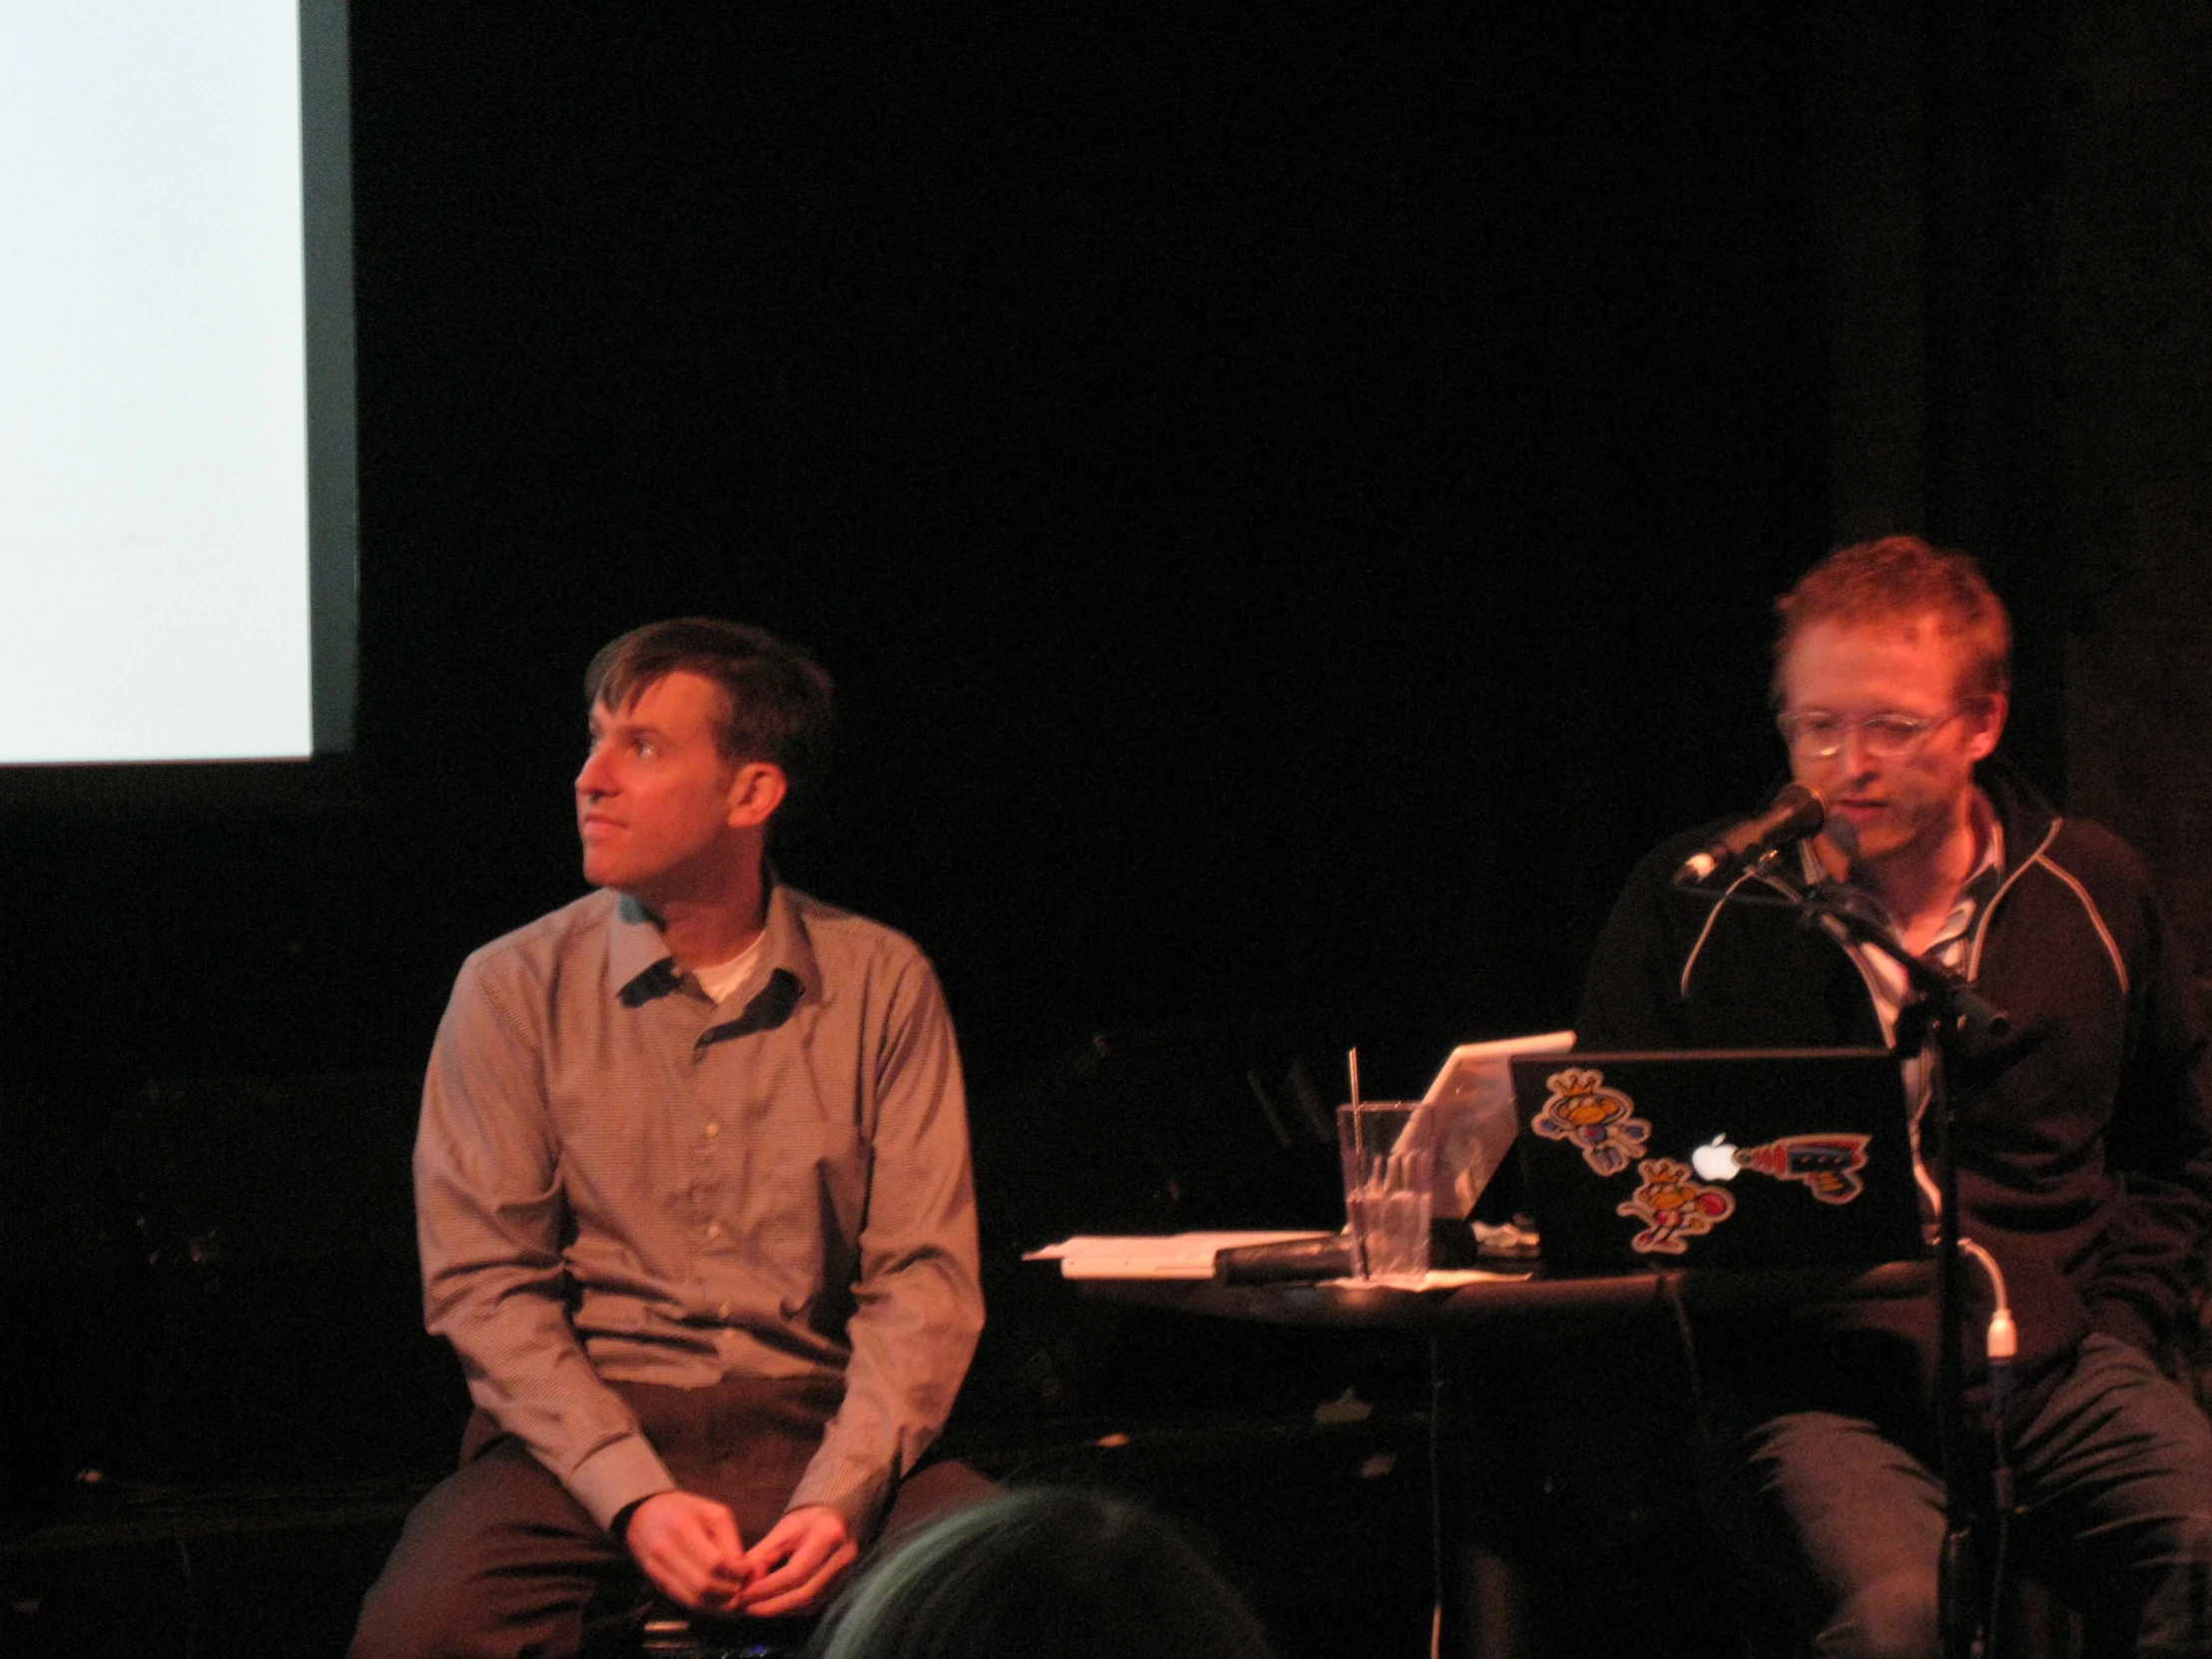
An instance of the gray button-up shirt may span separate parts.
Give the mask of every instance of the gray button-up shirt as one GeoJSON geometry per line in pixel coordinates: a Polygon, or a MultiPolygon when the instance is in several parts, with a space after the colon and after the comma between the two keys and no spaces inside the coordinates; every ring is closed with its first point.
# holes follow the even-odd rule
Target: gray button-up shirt
{"type": "Polygon", "coordinates": [[[676,968],[658,929],[633,900],[598,891],[476,951],[462,967],[430,1060],[414,1163],[428,1329],[454,1343],[476,1401],[525,1442],[604,1526],[626,1505],[676,1484],[608,1380],[699,1386],[730,1378],[842,1377],[844,1399],[791,1502],[836,1506],[858,1533],[943,1424],[983,1320],[963,1093],[953,1033],[932,968],[913,943],[891,930],[778,885],[754,970],[717,1004],[676,968]]]}

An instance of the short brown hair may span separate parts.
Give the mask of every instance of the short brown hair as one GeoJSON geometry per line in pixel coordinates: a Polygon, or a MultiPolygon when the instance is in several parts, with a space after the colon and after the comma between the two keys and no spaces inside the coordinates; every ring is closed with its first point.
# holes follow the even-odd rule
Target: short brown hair
{"type": "Polygon", "coordinates": [[[715,730],[718,750],[730,762],[767,761],[782,769],[789,783],[789,809],[810,805],[828,773],[834,727],[833,681],[809,653],[753,626],[696,616],[659,622],[631,630],[603,647],[590,662],[585,679],[588,703],[619,710],[668,674],[688,670],[710,680],[724,692],[724,710],[715,730]]]}
{"type": "Polygon", "coordinates": [[[1968,696],[1995,696],[2009,693],[2011,632],[2006,610],[1970,555],[1934,547],[1918,537],[1899,535],[1841,548],[1807,573],[1775,606],[1778,619],[1773,693],[1778,705],[1782,696],[1782,668],[1793,645],[1807,628],[1824,621],[1848,626],[1893,623],[1906,627],[1926,617],[1955,649],[1961,692],[1968,696]]]}

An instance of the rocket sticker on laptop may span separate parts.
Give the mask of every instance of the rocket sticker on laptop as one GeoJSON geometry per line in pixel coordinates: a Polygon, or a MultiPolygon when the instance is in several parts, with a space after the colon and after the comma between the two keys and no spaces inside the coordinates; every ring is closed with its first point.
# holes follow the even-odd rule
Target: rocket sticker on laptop
{"type": "Polygon", "coordinates": [[[1817,1133],[1788,1136],[1750,1148],[1737,1148],[1721,1134],[1692,1152],[1691,1162],[1697,1174],[1707,1181],[1730,1182],[1740,1170],[1749,1170],[1780,1180],[1801,1182],[1816,1200],[1829,1205],[1849,1204],[1865,1189],[1860,1172],[1866,1167],[1869,1136],[1857,1134],[1817,1133]]]}
{"type": "Polygon", "coordinates": [[[1605,1086],[1602,1073],[1592,1068],[1569,1068],[1546,1077],[1547,1099],[1529,1124],[1535,1135],[1573,1145],[1593,1172],[1606,1178],[1624,1171],[1642,1152],[1651,1132],[1650,1122],[1635,1115],[1633,1101],[1624,1092],[1605,1086]]]}

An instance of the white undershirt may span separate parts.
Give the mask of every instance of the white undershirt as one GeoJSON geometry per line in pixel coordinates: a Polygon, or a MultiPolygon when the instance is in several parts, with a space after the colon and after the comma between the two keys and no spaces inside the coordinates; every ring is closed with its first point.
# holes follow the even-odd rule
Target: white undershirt
{"type": "Polygon", "coordinates": [[[711,1000],[719,1004],[726,996],[748,977],[758,962],[766,937],[764,929],[745,950],[723,962],[695,968],[692,975],[711,1000]]]}

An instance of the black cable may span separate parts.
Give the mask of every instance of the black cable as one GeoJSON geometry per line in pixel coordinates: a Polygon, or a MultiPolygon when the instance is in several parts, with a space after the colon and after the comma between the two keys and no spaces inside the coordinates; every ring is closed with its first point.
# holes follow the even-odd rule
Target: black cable
{"type": "Polygon", "coordinates": [[[182,1659],[194,1659],[198,1648],[197,1635],[200,1614],[198,1603],[197,1580],[189,1541],[181,1526],[175,1525],[172,1534],[180,1562],[183,1593],[182,1659]]]}
{"type": "Polygon", "coordinates": [[[1999,1482],[1999,1497],[1994,1517],[1995,1538],[1989,1596],[1984,1628],[1983,1659],[1999,1659],[2002,1652],[2000,1637],[2011,1525],[2009,1478],[2008,1470],[1999,1482]]]}
{"type": "Polygon", "coordinates": [[[1706,1411],[1694,1333],[1681,1292],[1681,1273],[1675,1270],[1659,1270],[1655,1275],[1658,1291],[1673,1317],[1696,1421],[1701,1449],[1708,1453],[1713,1451],[1706,1411]]]}
{"type": "Polygon", "coordinates": [[[2005,1596],[2011,1528],[2014,1512],[2014,1494],[2002,1419],[2008,1380],[1999,1374],[2009,1372],[2009,1361],[1991,1364],[1992,1385],[1988,1419],[1991,1438],[1990,1490],[1995,1536],[1990,1573],[1987,1578],[1988,1592],[1982,1659],[1998,1659],[2002,1651],[1999,1640],[2001,1617],[2005,1596]]]}

